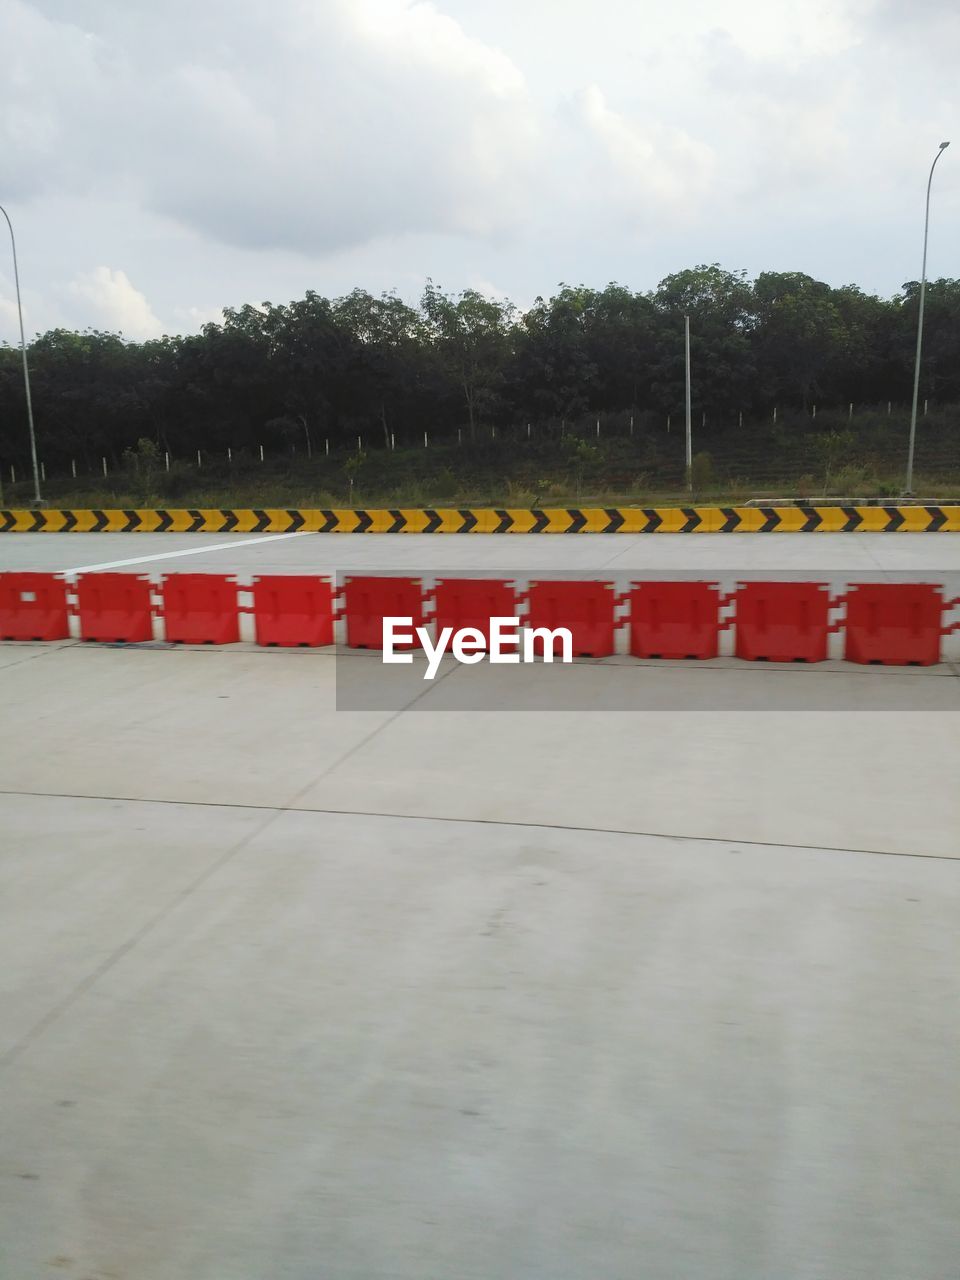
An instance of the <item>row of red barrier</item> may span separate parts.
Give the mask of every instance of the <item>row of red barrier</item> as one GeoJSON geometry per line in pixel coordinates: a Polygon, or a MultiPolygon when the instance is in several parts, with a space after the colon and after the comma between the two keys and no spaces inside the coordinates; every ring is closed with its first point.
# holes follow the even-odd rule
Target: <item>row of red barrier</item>
{"type": "Polygon", "coordinates": [[[844,631],[844,658],[859,663],[930,665],[940,661],[942,636],[960,630],[960,622],[946,623],[946,614],[960,599],[945,599],[940,585],[925,583],[852,584],[843,596],[831,597],[827,584],[803,582],[744,582],[726,596],[716,583],[697,581],[635,581],[622,596],[611,581],[532,581],[522,594],[506,579],[441,579],[426,592],[419,578],[348,575],[339,591],[329,578],[312,575],[260,576],[244,589],[230,575],[166,574],[157,588],[147,576],[121,573],[81,573],[73,586],[54,573],[0,572],[0,640],[55,640],[69,637],[69,615],[77,615],[82,640],[134,643],[152,640],[154,617],[161,617],[167,642],[194,644],[227,644],[240,640],[239,614],[252,612],[258,645],[321,646],[334,644],[336,619],[345,618],[348,647],[380,649],[384,616],[411,618],[413,627],[476,628],[489,641],[491,618],[520,616],[527,627],[570,630],[574,655],[600,657],[614,653],[616,629],[629,628],[629,653],[642,658],[707,659],[717,656],[721,631],[734,627],[736,656],[750,660],[818,662],[827,658],[830,632],[844,631]],[[253,606],[240,605],[241,590],[252,593],[253,606]]]}

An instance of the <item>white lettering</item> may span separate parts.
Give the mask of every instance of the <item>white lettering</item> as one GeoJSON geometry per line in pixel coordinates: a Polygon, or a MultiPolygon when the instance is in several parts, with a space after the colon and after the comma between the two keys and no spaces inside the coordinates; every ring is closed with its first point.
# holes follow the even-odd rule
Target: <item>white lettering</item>
{"type": "Polygon", "coordinates": [[[555,646],[559,640],[561,652],[561,663],[572,663],[572,634],[570,630],[562,627],[553,630],[543,627],[527,629],[524,633],[524,651],[523,662],[528,663],[535,661],[536,642],[539,637],[543,642],[543,660],[547,663],[554,662],[555,646]]]}
{"type": "Polygon", "coordinates": [[[459,662],[471,665],[481,662],[487,647],[486,639],[482,631],[476,628],[467,627],[457,632],[454,638],[452,648],[453,655],[459,662]]]}
{"type": "Polygon", "coordinates": [[[453,628],[445,627],[440,632],[436,646],[432,645],[427,628],[417,627],[417,635],[428,657],[427,669],[424,675],[424,679],[430,680],[434,679],[441,660],[453,633],[453,628]]]}
{"type": "Polygon", "coordinates": [[[520,663],[519,642],[520,621],[515,617],[491,617],[490,622],[490,662],[511,664],[520,663]]]}
{"type": "Polygon", "coordinates": [[[554,663],[558,650],[561,663],[572,663],[572,632],[567,628],[524,628],[517,617],[494,617],[490,619],[489,643],[480,628],[466,627],[456,631],[450,626],[441,629],[434,644],[428,627],[419,626],[414,629],[411,617],[383,617],[383,662],[393,664],[410,664],[414,661],[411,647],[418,641],[427,658],[424,680],[434,680],[448,649],[458,662],[468,665],[480,663],[487,652],[491,663],[505,664],[530,663],[536,660],[538,646],[542,646],[544,662],[554,663]]]}
{"type": "Polygon", "coordinates": [[[398,634],[398,627],[412,628],[412,617],[385,617],[383,619],[382,640],[383,662],[394,664],[411,664],[413,660],[412,652],[397,652],[395,645],[410,645],[413,641],[413,635],[408,631],[402,634],[398,634]]]}

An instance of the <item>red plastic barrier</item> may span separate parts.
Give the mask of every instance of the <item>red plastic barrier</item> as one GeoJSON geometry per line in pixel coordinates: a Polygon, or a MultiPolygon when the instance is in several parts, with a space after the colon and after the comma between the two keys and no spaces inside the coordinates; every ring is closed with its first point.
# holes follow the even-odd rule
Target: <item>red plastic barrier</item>
{"type": "Polygon", "coordinates": [[[831,602],[827,585],[820,583],[796,582],[751,582],[739,584],[736,593],[736,656],[750,660],[813,662],[825,660],[828,656],[829,612],[831,602]]]}
{"type": "Polygon", "coordinates": [[[438,634],[446,626],[454,629],[473,628],[482,633],[489,648],[490,619],[494,617],[516,617],[518,608],[516,592],[512,581],[500,579],[439,579],[436,584],[434,614],[438,634]]]}
{"type": "Polygon", "coordinates": [[[89,573],[80,575],[77,580],[76,589],[81,638],[91,641],[136,643],[153,639],[151,584],[148,576],[122,573],[89,573]]]}
{"type": "Polygon", "coordinates": [[[718,656],[721,596],[717,583],[691,581],[663,582],[632,582],[628,598],[630,606],[629,621],[630,654],[644,658],[683,659],[692,658],[705,660],[718,656]]]}
{"type": "MultiPolygon", "coordinates": [[[[527,627],[568,628],[571,633],[573,655],[600,657],[614,653],[614,638],[616,598],[613,583],[590,581],[541,581],[531,581],[527,595],[528,605],[527,627]]],[[[534,647],[537,653],[543,653],[544,642],[537,638],[534,647]]],[[[556,641],[552,648],[556,655],[562,650],[556,641]]]]}
{"type": "Polygon", "coordinates": [[[309,575],[254,576],[252,588],[256,641],[261,646],[324,646],[334,644],[334,590],[330,579],[309,575]]]}
{"type": "Polygon", "coordinates": [[[168,642],[195,644],[223,644],[237,642],[239,638],[238,597],[236,581],[232,576],[198,573],[164,574],[161,587],[162,601],[161,612],[164,619],[165,636],[168,642]]]}
{"type": "Polygon", "coordinates": [[[932,665],[940,661],[944,606],[941,588],[934,584],[857,584],[849,587],[846,598],[845,658],[851,662],[893,665],[932,665]]]}
{"type": "Polygon", "coordinates": [[[0,640],[28,640],[45,641],[69,638],[69,629],[66,584],[62,578],[51,573],[27,572],[0,572],[0,640]]]}
{"type": "MultiPolygon", "coordinates": [[[[412,578],[380,576],[346,576],[342,590],[347,631],[347,646],[354,648],[383,649],[383,617],[403,617],[412,619],[411,631],[425,622],[423,594],[421,580],[412,578]]],[[[419,647],[415,639],[408,648],[419,647]]]]}

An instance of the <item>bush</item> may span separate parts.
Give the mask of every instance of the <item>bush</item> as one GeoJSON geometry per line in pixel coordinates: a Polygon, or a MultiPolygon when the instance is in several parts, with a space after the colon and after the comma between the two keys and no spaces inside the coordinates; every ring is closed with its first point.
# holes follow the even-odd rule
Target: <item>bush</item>
{"type": "Polygon", "coordinates": [[[197,481],[195,473],[189,468],[183,464],[173,463],[169,471],[163,471],[154,477],[153,484],[153,490],[165,501],[181,499],[187,494],[195,491],[197,487],[197,481]]]}
{"type": "Polygon", "coordinates": [[[866,496],[876,485],[876,478],[866,467],[849,464],[836,471],[831,483],[837,496],[846,497],[866,496]]]}
{"type": "Polygon", "coordinates": [[[716,479],[714,465],[711,455],[707,452],[699,452],[693,455],[688,480],[694,496],[698,496],[715,485],[716,479]]]}
{"type": "Polygon", "coordinates": [[[156,443],[148,438],[140,438],[135,448],[124,449],[122,456],[122,465],[127,480],[140,498],[155,490],[161,470],[160,452],[156,443]]]}

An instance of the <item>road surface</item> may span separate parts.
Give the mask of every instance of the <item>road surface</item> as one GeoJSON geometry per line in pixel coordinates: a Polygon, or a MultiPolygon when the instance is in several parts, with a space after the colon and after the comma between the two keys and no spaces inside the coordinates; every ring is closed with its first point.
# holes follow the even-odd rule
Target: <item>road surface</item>
{"type": "MultiPolygon", "coordinates": [[[[960,991],[960,681],[955,665],[908,674],[845,666],[744,670],[731,661],[661,668],[676,701],[671,711],[446,711],[456,671],[398,711],[336,711],[335,657],[319,651],[102,646],[0,645],[0,1275],[15,1280],[63,1274],[82,1280],[491,1280],[815,1280],[944,1280],[960,1255],[960,1098],[956,1086],[960,991]],[[808,680],[830,705],[867,707],[891,677],[935,689],[942,710],[755,711],[773,680],[808,680]],[[726,694],[728,710],[704,710],[703,681],[726,694]]],[[[15,535],[0,540],[0,568],[72,569],[153,555],[131,571],[305,572],[311,569],[812,572],[820,578],[960,572],[960,537],[847,535],[549,539],[15,535]]],[[[573,676],[603,701],[628,669],[582,663],[573,676]]]]}

